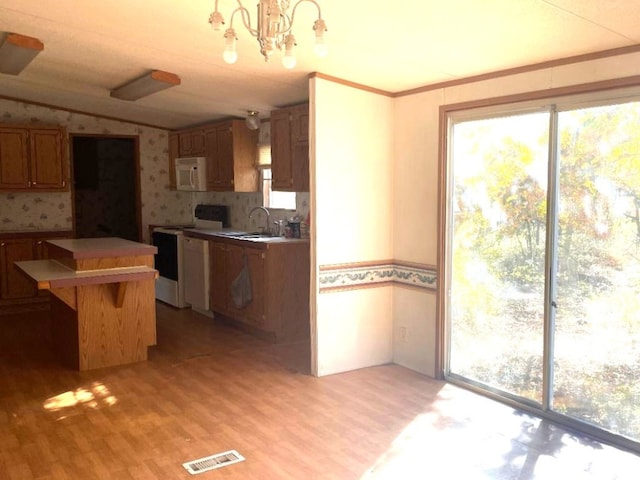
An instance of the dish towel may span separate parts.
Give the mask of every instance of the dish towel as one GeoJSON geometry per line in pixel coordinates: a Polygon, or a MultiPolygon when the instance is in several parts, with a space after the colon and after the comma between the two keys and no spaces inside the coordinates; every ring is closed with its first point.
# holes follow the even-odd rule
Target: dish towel
{"type": "Polygon", "coordinates": [[[238,276],[233,281],[231,284],[231,293],[234,304],[237,308],[244,308],[252,302],[252,292],[251,279],[247,256],[243,254],[243,267],[238,276]]]}

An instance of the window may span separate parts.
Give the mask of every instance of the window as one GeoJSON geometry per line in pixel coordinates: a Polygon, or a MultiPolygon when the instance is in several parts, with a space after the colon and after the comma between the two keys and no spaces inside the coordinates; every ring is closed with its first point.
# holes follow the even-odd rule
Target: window
{"type": "Polygon", "coordinates": [[[260,170],[263,198],[263,206],[274,209],[279,209],[296,210],[296,192],[286,192],[272,191],[271,187],[272,175],[270,167],[271,161],[270,144],[260,144],[258,150],[258,159],[257,163],[260,170]]]}
{"type": "Polygon", "coordinates": [[[272,176],[270,168],[263,168],[261,171],[261,175],[263,198],[263,205],[268,208],[294,210],[296,209],[296,193],[294,192],[271,191],[271,182],[272,176]]]}

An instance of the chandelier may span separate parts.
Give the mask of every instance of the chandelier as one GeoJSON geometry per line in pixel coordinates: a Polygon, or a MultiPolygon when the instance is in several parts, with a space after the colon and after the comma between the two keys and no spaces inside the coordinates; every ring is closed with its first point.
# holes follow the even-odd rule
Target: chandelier
{"type": "MultiPolygon", "coordinates": [[[[289,14],[290,4],[289,0],[259,0],[257,7],[257,25],[254,29],[251,24],[250,13],[240,0],[236,0],[237,6],[231,14],[229,25],[224,34],[225,46],[223,53],[223,58],[227,63],[232,64],[236,62],[238,57],[236,49],[236,33],[233,27],[233,21],[236,14],[240,16],[245,27],[258,41],[260,48],[260,53],[264,56],[265,62],[269,60],[275,50],[284,50],[282,61],[284,67],[290,69],[296,65],[296,59],[294,49],[296,41],[292,31],[296,10],[301,3],[308,2],[314,4],[318,12],[318,17],[313,26],[315,34],[315,51],[318,56],[324,56],[328,53],[324,37],[326,26],[322,18],[319,4],[314,0],[297,0],[289,14]]],[[[218,0],[215,0],[215,11],[209,16],[209,22],[215,31],[220,31],[223,24],[225,24],[224,19],[218,9],[218,0]]]]}

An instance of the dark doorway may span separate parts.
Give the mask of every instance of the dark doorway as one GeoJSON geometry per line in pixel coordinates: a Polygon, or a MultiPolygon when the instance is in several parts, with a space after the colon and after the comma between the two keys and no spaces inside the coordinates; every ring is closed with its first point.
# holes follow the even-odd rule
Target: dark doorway
{"type": "Polygon", "coordinates": [[[118,237],[140,242],[140,201],[138,137],[122,137],[71,135],[74,188],[75,231],[77,238],[118,237]]]}

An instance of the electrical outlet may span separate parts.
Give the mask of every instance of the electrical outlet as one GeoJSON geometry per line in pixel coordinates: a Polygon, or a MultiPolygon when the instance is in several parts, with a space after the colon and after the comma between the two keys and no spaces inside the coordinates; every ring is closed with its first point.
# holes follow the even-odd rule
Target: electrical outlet
{"type": "Polygon", "coordinates": [[[407,343],[408,339],[408,328],[405,326],[401,326],[399,329],[399,338],[401,343],[407,343]]]}

